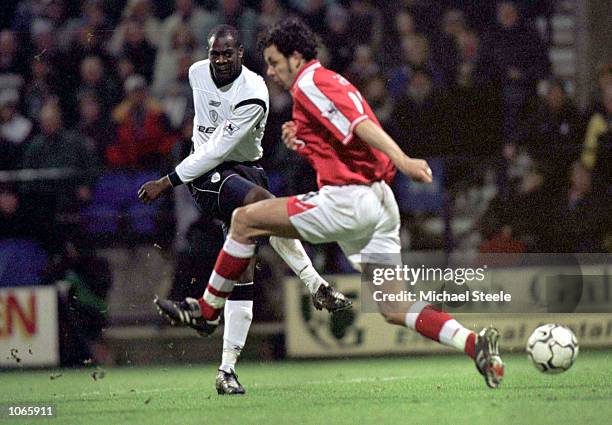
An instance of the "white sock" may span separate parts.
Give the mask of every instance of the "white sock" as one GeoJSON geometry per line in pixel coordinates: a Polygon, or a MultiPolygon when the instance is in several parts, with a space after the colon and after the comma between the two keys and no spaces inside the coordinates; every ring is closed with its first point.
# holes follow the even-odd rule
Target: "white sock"
{"type": "Polygon", "coordinates": [[[474,332],[464,327],[458,322],[453,319],[446,322],[442,328],[440,332],[439,339],[442,344],[453,347],[461,351],[464,351],[467,339],[469,335],[474,332]]]}
{"type": "Polygon", "coordinates": [[[470,352],[466,347],[468,339],[474,332],[466,328],[447,314],[442,312],[432,312],[429,309],[429,317],[421,319],[426,320],[434,326],[423,326],[422,322],[420,329],[416,321],[421,320],[419,317],[426,307],[431,306],[427,303],[423,302],[415,302],[406,314],[405,321],[406,327],[416,330],[426,337],[438,341],[442,344],[455,348],[461,351],[470,352]],[[439,329],[439,331],[433,331],[433,329],[439,329]]]}
{"type": "Polygon", "coordinates": [[[270,243],[273,248],[281,257],[306,286],[311,294],[314,294],[322,284],[327,286],[327,282],[320,276],[313,266],[311,261],[299,240],[271,236],[270,243]]]}
{"type": "Polygon", "coordinates": [[[224,311],[224,316],[225,320],[223,340],[223,346],[222,361],[219,369],[229,372],[234,371],[236,363],[244,346],[252,320],[253,301],[243,301],[229,300],[225,302],[224,311]]]}

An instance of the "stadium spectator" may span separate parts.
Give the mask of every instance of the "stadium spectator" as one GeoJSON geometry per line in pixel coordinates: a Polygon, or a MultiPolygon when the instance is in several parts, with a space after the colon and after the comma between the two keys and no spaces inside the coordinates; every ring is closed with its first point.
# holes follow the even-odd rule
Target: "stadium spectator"
{"type": "Polygon", "coordinates": [[[549,79],[546,85],[546,92],[543,96],[536,99],[535,104],[528,108],[522,121],[523,127],[520,143],[524,145],[531,156],[536,161],[541,162],[548,182],[557,188],[560,181],[567,181],[567,171],[570,167],[571,163],[578,159],[583,128],[582,117],[578,109],[567,95],[563,81],[555,79],[549,79]]]}
{"type": "Polygon", "coordinates": [[[107,146],[114,138],[114,127],[109,118],[109,114],[103,113],[103,106],[95,92],[88,90],[80,93],[78,97],[78,120],[76,128],[77,132],[84,136],[84,143],[86,144],[88,151],[95,153],[92,164],[99,168],[103,166],[105,162],[105,153],[107,146]]]}
{"type": "Polygon", "coordinates": [[[102,113],[108,115],[114,105],[116,105],[120,99],[120,94],[119,89],[116,83],[109,73],[105,69],[104,64],[100,57],[96,56],[88,56],[80,63],[80,85],[78,86],[77,93],[88,91],[94,91],[102,106],[102,113]]]}
{"type": "Polygon", "coordinates": [[[158,170],[163,166],[165,159],[175,142],[175,137],[171,134],[167,117],[163,114],[161,106],[157,100],[148,95],[146,79],[139,75],[133,75],[127,79],[124,85],[125,98],[113,111],[112,115],[117,127],[117,134],[114,143],[107,148],[106,152],[107,164],[114,168],[136,168],[158,170]]]}
{"type": "Polygon", "coordinates": [[[149,83],[152,79],[156,53],[156,47],[146,38],[145,25],[144,23],[134,19],[129,19],[125,24],[123,28],[124,36],[121,42],[113,52],[116,56],[127,56],[133,64],[135,73],[144,76],[149,83]]]}
{"type": "Polygon", "coordinates": [[[383,14],[387,16],[392,17],[402,11],[407,11],[413,19],[415,26],[415,32],[427,34],[428,37],[434,34],[438,31],[438,23],[442,9],[438,3],[429,1],[419,0],[396,0],[398,1],[386,2],[380,6],[384,10],[383,14]]]}
{"type": "Polygon", "coordinates": [[[207,53],[199,47],[195,36],[190,28],[187,24],[184,23],[176,27],[175,31],[172,35],[172,39],[171,48],[166,50],[160,49],[157,53],[152,88],[152,92],[155,96],[162,97],[168,90],[177,81],[180,59],[184,57],[189,57],[192,64],[194,60],[200,60],[206,57],[207,53]]]}
{"type": "Polygon", "coordinates": [[[320,36],[326,32],[327,28],[325,19],[327,14],[328,7],[334,6],[333,5],[338,2],[332,1],[328,2],[325,0],[289,0],[289,4],[292,10],[296,12],[301,16],[314,32],[320,36]]]}
{"type": "Polygon", "coordinates": [[[95,56],[101,59],[106,69],[110,69],[113,64],[112,58],[107,52],[103,39],[105,32],[100,31],[96,32],[92,27],[84,26],[76,30],[72,41],[67,47],[67,54],[74,63],[80,63],[88,57],[95,56]]]}
{"type": "Polygon", "coordinates": [[[386,90],[386,81],[381,75],[374,75],[372,78],[365,82],[365,86],[363,90],[363,95],[379,120],[383,128],[388,128],[389,121],[391,120],[394,106],[393,102],[388,94],[386,90]]]}
{"type": "Polygon", "coordinates": [[[401,50],[396,47],[401,45],[401,44],[404,39],[417,34],[413,16],[408,9],[400,9],[394,12],[396,13],[385,14],[385,19],[389,22],[385,25],[387,29],[386,39],[389,41],[383,45],[383,56],[382,60],[390,64],[396,65],[401,63],[402,59],[401,50]]]}
{"type": "Polygon", "coordinates": [[[11,28],[16,32],[22,34],[28,34],[31,30],[32,23],[37,18],[42,16],[45,2],[41,0],[34,0],[30,1],[24,1],[18,2],[11,24],[11,28]]]}
{"type": "Polygon", "coordinates": [[[600,187],[610,187],[612,180],[612,141],[612,85],[604,86],[603,99],[603,104],[604,110],[601,112],[595,112],[589,119],[583,145],[583,150],[581,158],[582,163],[587,169],[592,171],[595,186],[600,187]]]}
{"type": "Polygon", "coordinates": [[[551,243],[554,247],[555,252],[601,252],[603,239],[602,225],[605,221],[603,210],[604,204],[593,191],[590,171],[579,162],[575,162],[571,168],[570,186],[568,190],[562,192],[557,201],[558,216],[555,222],[554,232],[551,236],[551,243]]]}
{"type": "Polygon", "coordinates": [[[444,76],[444,79],[447,84],[452,84],[457,70],[459,59],[459,37],[464,33],[468,31],[463,12],[457,9],[449,9],[443,15],[440,26],[440,30],[437,35],[432,38],[432,55],[433,59],[440,69],[444,76]]]}
{"type": "Polygon", "coordinates": [[[191,87],[189,83],[189,69],[193,62],[193,57],[189,54],[184,54],[177,58],[177,68],[175,72],[176,75],[167,88],[161,95],[163,110],[169,120],[170,125],[173,130],[179,130],[182,126],[183,122],[186,117],[193,116],[194,112],[194,107],[191,95],[191,87]]]}
{"type": "MultiPolygon", "coordinates": [[[[87,0],[82,3],[80,8],[81,14],[68,20],[58,31],[61,36],[59,40],[63,49],[69,49],[73,44],[78,43],[85,47],[87,45],[77,39],[84,38],[82,32],[86,34],[85,39],[97,46],[103,45],[111,33],[112,26],[104,11],[102,0],[87,0]]],[[[100,51],[94,54],[100,55],[100,51]]]]}
{"type": "Polygon", "coordinates": [[[188,25],[196,39],[198,46],[205,46],[207,42],[206,38],[211,29],[218,23],[216,17],[201,7],[193,0],[175,0],[174,5],[174,12],[163,21],[160,42],[160,49],[164,51],[171,49],[174,36],[179,28],[184,24],[188,25]]]}
{"type": "Polygon", "coordinates": [[[27,78],[28,74],[28,63],[26,57],[14,32],[9,30],[2,30],[0,33],[0,88],[19,88],[27,78]]]}
{"type": "Polygon", "coordinates": [[[72,63],[66,56],[65,52],[61,49],[58,43],[58,34],[52,23],[47,19],[40,18],[35,20],[32,24],[32,28],[30,33],[33,53],[40,57],[44,56],[55,66],[64,69],[63,66],[72,63]]]}
{"type": "Polygon", "coordinates": [[[503,134],[506,142],[515,144],[519,135],[516,130],[520,111],[526,104],[529,98],[535,95],[536,83],[549,74],[549,63],[544,46],[536,30],[521,19],[516,5],[511,1],[503,1],[497,4],[496,15],[497,21],[496,26],[486,33],[482,41],[478,67],[479,78],[482,85],[492,85],[501,93],[503,101],[503,134]]]}
{"type": "Polygon", "coordinates": [[[144,41],[143,45],[149,46],[155,49],[160,43],[161,23],[157,17],[153,14],[153,6],[151,0],[129,0],[122,12],[121,21],[114,30],[108,46],[110,52],[116,56],[120,55],[125,48],[126,44],[130,44],[129,38],[135,38],[134,31],[138,31],[141,35],[138,39],[137,44],[144,41]]]}
{"type": "Polygon", "coordinates": [[[373,53],[370,47],[367,45],[362,44],[355,47],[354,51],[353,60],[346,71],[347,78],[351,80],[355,86],[361,90],[365,87],[366,82],[380,74],[380,65],[375,61],[373,53]]]}
{"type": "MultiPolygon", "coordinates": [[[[476,65],[478,61],[480,39],[473,30],[466,29],[458,33],[455,40],[457,47],[458,60],[454,75],[449,82],[448,91],[448,97],[451,103],[448,120],[453,129],[453,146],[452,153],[467,158],[480,160],[500,155],[501,109],[499,97],[491,88],[477,85],[476,65]]],[[[460,170],[453,166],[460,173],[455,175],[461,178],[460,174],[465,172],[472,173],[466,169],[460,170]]],[[[473,169],[474,163],[462,162],[469,167],[473,169]]]]}
{"type": "Polygon", "coordinates": [[[430,157],[443,153],[448,149],[451,130],[446,115],[447,107],[445,98],[434,91],[434,84],[430,74],[423,70],[416,70],[413,74],[403,96],[399,98],[393,111],[391,128],[389,129],[394,136],[403,151],[419,157],[430,157]]]}
{"type": "Polygon", "coordinates": [[[261,5],[261,11],[258,16],[257,33],[258,33],[267,26],[273,24],[277,22],[286,16],[286,11],[282,3],[278,0],[262,0],[261,5]]]}
{"type": "Polygon", "coordinates": [[[426,37],[421,34],[417,34],[401,39],[401,64],[393,69],[389,72],[389,90],[392,97],[396,100],[403,95],[414,73],[418,71],[425,71],[430,75],[433,83],[436,88],[442,88],[444,83],[444,76],[437,68],[431,59],[430,54],[429,43],[426,37]]]}
{"type": "Polygon", "coordinates": [[[355,46],[355,41],[353,37],[354,33],[353,29],[349,25],[349,16],[347,10],[341,6],[334,6],[329,9],[326,17],[329,29],[321,35],[323,42],[329,51],[329,54],[334,58],[333,63],[329,65],[336,71],[341,73],[345,71],[353,59],[353,53],[355,46]]]}
{"type": "Polygon", "coordinates": [[[554,223],[550,219],[550,213],[556,211],[554,202],[555,194],[550,192],[544,185],[544,175],[540,167],[536,165],[523,176],[517,193],[512,194],[505,205],[513,233],[525,246],[528,252],[551,252],[553,248],[551,235],[554,223]]]}
{"type": "Polygon", "coordinates": [[[457,85],[464,88],[469,88],[474,87],[475,81],[475,71],[478,60],[480,40],[476,32],[467,29],[458,33],[455,39],[455,42],[457,46],[457,64],[454,77],[451,81],[451,85],[457,85]]]}
{"type": "Polygon", "coordinates": [[[585,116],[590,117],[597,112],[601,113],[605,113],[605,108],[603,100],[603,95],[605,92],[605,88],[612,85],[612,62],[600,65],[597,70],[597,84],[592,93],[590,93],[590,103],[587,108],[585,116]]]}
{"type": "MultiPolygon", "coordinates": [[[[33,124],[29,119],[20,114],[18,110],[19,100],[19,93],[14,89],[5,89],[0,92],[0,143],[9,143],[15,146],[18,151],[22,151],[26,141],[32,132],[33,124]]],[[[21,156],[16,154],[15,161],[19,161],[21,156]]]]}
{"type": "Polygon", "coordinates": [[[59,217],[77,211],[80,204],[89,200],[91,196],[90,184],[91,178],[86,173],[91,167],[95,153],[88,151],[81,135],[65,130],[63,125],[60,107],[56,99],[48,99],[42,107],[40,117],[40,133],[34,136],[24,153],[23,168],[30,169],[57,169],[58,173],[66,173],[57,178],[51,179],[36,180],[32,182],[24,183],[24,200],[27,204],[28,210],[40,231],[40,236],[48,245],[51,250],[56,250],[69,235],[54,221],[59,217]]]}
{"type": "Polygon", "coordinates": [[[133,62],[129,57],[125,56],[121,56],[116,59],[116,72],[119,84],[122,87],[127,79],[129,77],[136,74],[133,62]]]}
{"type": "Polygon", "coordinates": [[[383,37],[383,22],[381,14],[379,10],[373,6],[371,0],[354,0],[349,3],[349,8],[348,27],[360,30],[352,32],[355,45],[356,44],[368,45],[372,51],[378,51],[382,45],[383,37]]]}
{"type": "Polygon", "coordinates": [[[517,189],[513,191],[500,191],[496,197],[492,200],[480,221],[480,226],[485,240],[480,247],[480,252],[493,253],[551,252],[555,249],[551,239],[554,225],[552,218],[556,212],[554,198],[557,196],[544,188],[544,176],[536,166],[531,166],[518,183],[517,189]]]}
{"type": "Polygon", "coordinates": [[[24,210],[20,195],[14,186],[9,184],[0,184],[0,239],[17,238],[28,237],[31,233],[31,218],[27,216],[24,210]]]}
{"type": "Polygon", "coordinates": [[[20,1],[17,6],[12,24],[12,29],[19,33],[27,33],[32,31],[35,21],[42,18],[50,22],[54,27],[58,27],[62,25],[66,18],[67,14],[66,8],[63,0],[32,0],[28,1],[20,1]]]}
{"type": "Polygon", "coordinates": [[[48,98],[61,92],[56,86],[51,63],[44,57],[36,57],[30,60],[30,66],[32,78],[25,87],[24,94],[24,108],[27,115],[32,118],[37,119],[44,103],[48,98]]]}

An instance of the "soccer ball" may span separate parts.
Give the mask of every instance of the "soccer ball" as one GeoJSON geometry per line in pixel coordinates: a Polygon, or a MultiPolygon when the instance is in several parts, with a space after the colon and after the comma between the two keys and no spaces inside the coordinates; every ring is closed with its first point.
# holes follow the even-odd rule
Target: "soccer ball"
{"type": "Polygon", "coordinates": [[[569,369],[573,364],[579,352],[579,348],[577,340],[574,334],[568,327],[558,324],[547,324],[536,328],[528,340],[526,349],[529,357],[537,369],[545,373],[555,374],[563,372],[569,369]]]}

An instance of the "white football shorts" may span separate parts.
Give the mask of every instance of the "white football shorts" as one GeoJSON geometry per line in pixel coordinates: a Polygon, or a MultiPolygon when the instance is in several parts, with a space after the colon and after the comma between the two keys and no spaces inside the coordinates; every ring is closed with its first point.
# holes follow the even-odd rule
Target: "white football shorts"
{"type": "Polygon", "coordinates": [[[399,233],[400,220],[399,209],[393,193],[388,185],[383,180],[369,185],[324,186],[319,191],[290,197],[287,206],[289,218],[292,224],[305,241],[315,244],[337,242],[344,253],[357,270],[361,270],[362,255],[377,259],[377,263],[395,264],[401,249],[399,233]]]}

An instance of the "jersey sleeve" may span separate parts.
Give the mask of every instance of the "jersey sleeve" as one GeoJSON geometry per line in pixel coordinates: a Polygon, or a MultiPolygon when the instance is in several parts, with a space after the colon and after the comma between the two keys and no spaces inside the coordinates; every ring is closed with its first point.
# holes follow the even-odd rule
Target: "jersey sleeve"
{"type": "Polygon", "coordinates": [[[184,184],[190,182],[222,163],[242,139],[251,132],[258,130],[260,122],[265,118],[266,110],[266,105],[264,101],[259,99],[250,99],[237,104],[229,118],[216,128],[208,141],[182,161],[175,169],[176,174],[184,184]]]}
{"type": "Polygon", "coordinates": [[[331,76],[324,74],[320,75],[315,72],[301,79],[298,84],[297,101],[327,129],[333,134],[335,138],[343,144],[349,143],[353,136],[353,131],[357,124],[369,118],[366,109],[365,101],[359,91],[343,77],[338,74],[331,76]]]}

